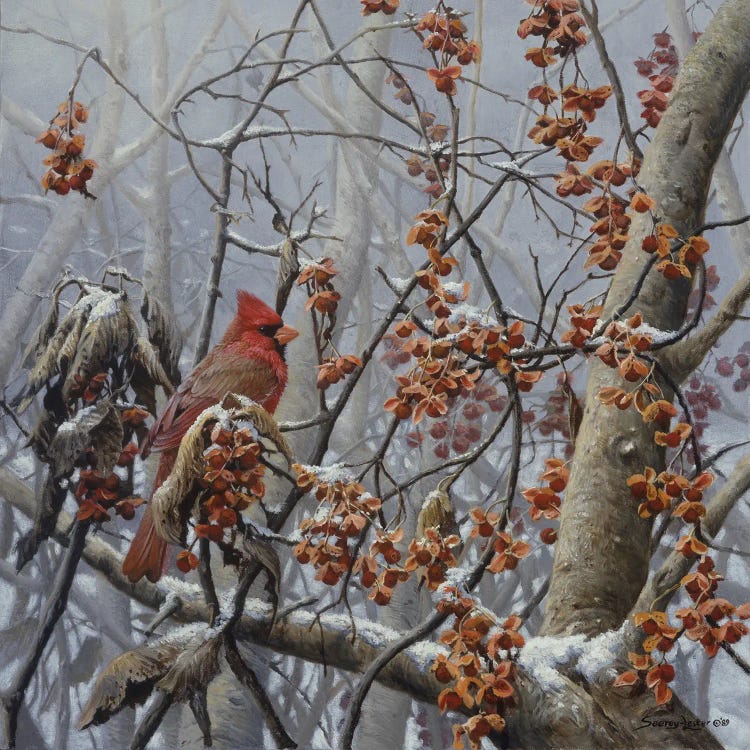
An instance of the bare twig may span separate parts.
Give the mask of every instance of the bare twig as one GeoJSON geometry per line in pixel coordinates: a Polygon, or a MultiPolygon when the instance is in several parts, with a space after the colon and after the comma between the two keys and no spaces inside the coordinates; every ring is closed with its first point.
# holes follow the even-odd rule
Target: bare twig
{"type": "Polygon", "coordinates": [[[30,651],[9,688],[0,699],[0,730],[2,734],[0,745],[11,750],[15,749],[18,717],[25,693],[40,662],[45,648],[58,621],[66,609],[68,598],[78,564],[84,551],[89,522],[76,521],[52,588],[40,618],[38,627],[33,637],[30,651]]]}

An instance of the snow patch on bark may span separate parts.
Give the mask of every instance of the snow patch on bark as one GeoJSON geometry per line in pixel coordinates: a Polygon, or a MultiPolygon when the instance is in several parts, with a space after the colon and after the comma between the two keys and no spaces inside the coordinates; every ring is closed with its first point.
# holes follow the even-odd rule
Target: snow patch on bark
{"type": "Polygon", "coordinates": [[[533,638],[527,641],[520,654],[518,662],[538,683],[544,689],[564,691],[566,682],[559,668],[573,669],[591,682],[601,671],[611,665],[621,648],[624,630],[624,626],[617,630],[608,631],[591,639],[582,634],[577,634],[564,637],[553,637],[545,636],[533,638]]]}

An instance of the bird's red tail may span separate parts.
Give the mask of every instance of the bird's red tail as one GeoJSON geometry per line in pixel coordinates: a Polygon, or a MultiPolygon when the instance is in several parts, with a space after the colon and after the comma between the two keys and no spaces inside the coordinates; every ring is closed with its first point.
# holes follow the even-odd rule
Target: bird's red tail
{"type": "MultiPolygon", "coordinates": [[[[151,507],[147,506],[123,563],[122,570],[131,582],[135,583],[145,575],[151,583],[158,581],[165,567],[166,552],[168,545],[156,532],[153,523],[151,507]]],[[[176,450],[162,452],[159,468],[154,483],[154,491],[165,481],[171,472],[176,456],[176,450]]]]}

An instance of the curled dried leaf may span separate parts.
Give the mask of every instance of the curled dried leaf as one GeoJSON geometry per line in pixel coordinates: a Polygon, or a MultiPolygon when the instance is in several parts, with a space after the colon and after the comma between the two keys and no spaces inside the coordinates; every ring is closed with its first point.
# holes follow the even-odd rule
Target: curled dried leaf
{"type": "Polygon", "coordinates": [[[205,689],[219,671],[219,656],[223,640],[221,635],[206,639],[200,634],[192,639],[177,657],[167,674],[156,684],[157,688],[172,695],[175,701],[187,702],[195,693],[205,689]]]}
{"type": "Polygon", "coordinates": [[[96,678],[90,697],[79,719],[77,726],[79,730],[104,723],[126,706],[145,702],[157,681],[169,672],[183,647],[173,634],[154,644],[144,645],[115,657],[96,678]]]}
{"type": "Polygon", "coordinates": [[[47,457],[53,477],[60,478],[69,474],[81,453],[94,446],[97,454],[97,470],[104,475],[110,474],[122,451],[123,433],[122,423],[118,411],[111,402],[104,400],[77,413],[74,418],[62,424],[52,438],[47,451],[47,457]]]}

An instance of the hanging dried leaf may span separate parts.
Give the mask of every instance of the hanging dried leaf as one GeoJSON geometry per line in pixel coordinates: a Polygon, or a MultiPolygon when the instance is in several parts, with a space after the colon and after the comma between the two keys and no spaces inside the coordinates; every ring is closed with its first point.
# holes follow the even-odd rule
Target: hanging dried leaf
{"type": "Polygon", "coordinates": [[[268,439],[285,457],[290,466],[292,457],[290,448],[273,417],[260,405],[241,395],[229,393],[220,405],[208,408],[194,422],[181,441],[174,466],[168,478],[155,492],[151,502],[152,516],[156,533],[170,543],[184,546],[187,533],[187,524],[194,505],[199,487],[196,481],[204,475],[203,453],[207,445],[203,430],[220,421],[229,421],[241,426],[247,422],[258,434],[258,439],[268,439]]]}
{"type": "Polygon", "coordinates": [[[53,304],[48,312],[46,317],[37,329],[31,339],[23,355],[22,362],[22,367],[30,367],[33,361],[37,360],[45,351],[57,327],[59,315],[56,295],[53,304]]]}
{"type": "Polygon", "coordinates": [[[262,567],[268,576],[268,582],[266,589],[274,597],[277,603],[280,595],[281,563],[278,554],[274,548],[269,542],[256,538],[249,537],[244,540],[243,546],[249,558],[262,567]]]}
{"type": "Polygon", "coordinates": [[[300,267],[298,257],[298,245],[288,238],[282,244],[279,260],[277,279],[276,312],[281,315],[285,309],[289,295],[300,272],[300,267]]]}
{"type": "Polygon", "coordinates": [[[147,328],[148,340],[156,349],[158,360],[170,383],[176,385],[180,383],[181,378],[178,363],[183,343],[182,338],[176,326],[172,317],[167,314],[158,299],[147,290],[144,290],[143,299],[140,311],[147,328]]]}
{"type": "Polygon", "coordinates": [[[35,555],[41,542],[49,538],[56,526],[57,519],[68,492],[67,488],[61,488],[49,473],[37,506],[34,527],[21,536],[16,545],[17,558],[16,563],[16,569],[19,573],[23,568],[35,555]]]}
{"type": "Polygon", "coordinates": [[[126,706],[145,702],[157,681],[167,674],[174,664],[183,647],[178,636],[180,632],[175,632],[155,644],[144,645],[115,657],[98,676],[89,699],[77,724],[79,730],[104,723],[112,716],[126,706]]]}
{"type": "Polygon", "coordinates": [[[204,747],[208,747],[212,746],[211,726],[211,722],[208,710],[207,697],[206,689],[193,692],[189,702],[190,707],[197,724],[200,729],[203,736],[204,747]]]}
{"type": "Polygon", "coordinates": [[[184,546],[187,530],[187,524],[195,497],[195,481],[203,475],[203,452],[205,447],[202,432],[207,424],[218,421],[217,415],[221,410],[218,406],[205,410],[194,423],[182,439],[173,468],[169,476],[153,495],[151,502],[152,516],[155,530],[160,537],[173,544],[184,546]]]}
{"type": "Polygon", "coordinates": [[[447,492],[441,489],[436,489],[428,494],[420,510],[417,520],[417,528],[415,538],[419,540],[425,537],[425,529],[434,527],[442,537],[458,533],[458,527],[450,498],[447,492]]]}
{"type": "Polygon", "coordinates": [[[97,470],[105,476],[111,473],[113,467],[122,450],[123,430],[119,412],[110,401],[104,400],[80,411],[71,419],[60,425],[49,444],[47,458],[52,476],[56,479],[68,476],[80,454],[93,446],[96,451],[98,459],[97,470]]]}
{"type": "Polygon", "coordinates": [[[63,376],[67,371],[67,364],[75,353],[76,348],[85,324],[85,315],[83,309],[76,305],[60,323],[59,327],[49,341],[46,349],[39,357],[29,373],[27,385],[17,401],[18,412],[23,412],[31,402],[35,394],[44,386],[46,382],[61,372],[64,367],[63,376]]]}
{"type": "Polygon", "coordinates": [[[182,650],[169,672],[157,683],[157,688],[172,695],[173,699],[180,702],[186,702],[197,692],[205,689],[218,673],[219,669],[219,657],[223,639],[221,635],[207,639],[201,634],[188,643],[186,647],[182,650]]]}
{"type": "Polygon", "coordinates": [[[137,326],[131,312],[124,292],[112,292],[97,290],[96,299],[92,305],[88,314],[85,327],[80,337],[75,355],[66,376],[63,388],[63,396],[67,401],[73,389],[81,382],[88,383],[94,375],[108,370],[112,362],[122,355],[134,345],[137,335],[137,326]]]}
{"type": "Polygon", "coordinates": [[[163,366],[156,349],[150,342],[143,337],[139,337],[136,341],[131,354],[131,361],[135,366],[131,383],[138,394],[136,386],[138,382],[144,385],[148,383],[152,391],[155,385],[161,386],[167,395],[171,396],[174,391],[174,384],[179,382],[179,378],[174,381],[163,366]],[[141,369],[142,373],[137,373],[136,369],[141,369]]]}

